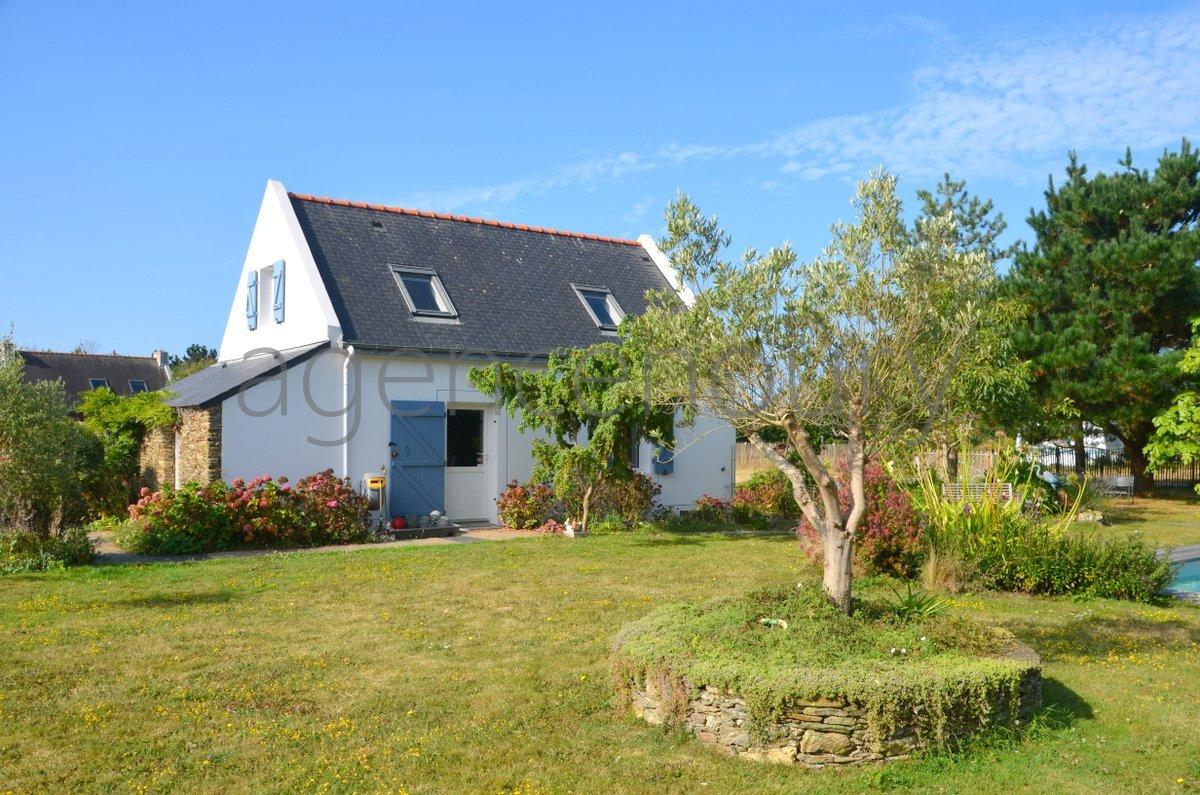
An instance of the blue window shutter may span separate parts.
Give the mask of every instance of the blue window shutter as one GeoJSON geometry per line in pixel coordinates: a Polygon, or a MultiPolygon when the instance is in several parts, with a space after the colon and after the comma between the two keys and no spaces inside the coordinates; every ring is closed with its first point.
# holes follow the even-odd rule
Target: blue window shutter
{"type": "Polygon", "coordinates": [[[656,475],[662,475],[671,474],[674,469],[674,452],[661,445],[654,445],[653,460],[653,470],[656,475]]]}
{"type": "Polygon", "coordinates": [[[281,260],[274,264],[273,269],[273,303],[274,321],[277,323],[282,323],[284,319],[285,291],[285,262],[281,260]]]}
{"type": "Polygon", "coordinates": [[[246,288],[246,310],[247,326],[249,330],[256,330],[258,319],[258,272],[255,270],[248,272],[246,288]]]}

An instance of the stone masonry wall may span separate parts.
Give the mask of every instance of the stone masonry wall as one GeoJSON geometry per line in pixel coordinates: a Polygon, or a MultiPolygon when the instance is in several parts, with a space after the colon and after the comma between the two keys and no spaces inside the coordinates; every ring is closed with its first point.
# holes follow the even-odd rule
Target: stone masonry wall
{"type": "Polygon", "coordinates": [[[139,460],[143,484],[155,491],[165,485],[173,485],[175,476],[174,443],[174,427],[152,428],[144,438],[140,452],[139,460]]]}
{"type": "MultiPolygon", "coordinates": [[[[703,742],[713,745],[724,754],[788,764],[800,764],[811,767],[893,761],[905,758],[926,745],[918,736],[913,725],[899,725],[888,737],[874,737],[861,706],[838,699],[818,699],[809,703],[793,705],[781,720],[758,734],[766,739],[755,741],[748,728],[746,701],[738,695],[703,685],[684,708],[684,728],[703,742]]],[[[659,724],[668,720],[672,710],[672,696],[668,682],[651,678],[632,689],[632,706],[635,714],[651,723],[659,724]]],[[[1031,667],[1022,680],[1017,711],[1017,721],[1024,723],[1041,704],[1041,669],[1031,667]]],[[[993,721],[1007,720],[1008,706],[993,699],[993,721]]],[[[961,737],[979,726],[952,726],[951,734],[961,737]]]]}
{"type": "Polygon", "coordinates": [[[221,478],[221,406],[206,409],[183,408],[178,411],[178,421],[176,432],[179,436],[179,479],[181,483],[193,481],[207,483],[221,478]]]}

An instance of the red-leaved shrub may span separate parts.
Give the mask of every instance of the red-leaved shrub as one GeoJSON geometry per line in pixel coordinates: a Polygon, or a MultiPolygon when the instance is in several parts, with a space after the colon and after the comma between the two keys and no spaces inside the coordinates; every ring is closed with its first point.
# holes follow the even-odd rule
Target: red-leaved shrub
{"type": "Polygon", "coordinates": [[[549,519],[554,505],[553,493],[550,487],[541,483],[529,482],[522,484],[515,480],[510,481],[506,489],[497,499],[497,507],[500,520],[508,527],[516,529],[528,529],[537,528],[549,519]]]}
{"type": "Polygon", "coordinates": [[[645,474],[635,472],[628,476],[619,478],[612,477],[603,479],[597,486],[591,498],[590,513],[594,518],[614,517],[627,527],[635,526],[649,515],[655,500],[661,493],[661,485],[645,474]]]}
{"type": "Polygon", "coordinates": [[[794,497],[791,482],[780,470],[773,468],[755,474],[742,483],[735,487],[730,503],[734,520],[743,523],[753,523],[779,518],[796,518],[799,514],[799,509],[794,497]]]}
{"type": "MultiPolygon", "coordinates": [[[[865,469],[866,511],[855,535],[855,559],[867,572],[890,574],[909,577],[917,573],[922,559],[924,545],[922,524],[908,493],[898,486],[879,463],[869,462],[865,469]]],[[[815,561],[820,561],[822,553],[820,541],[816,530],[805,519],[796,529],[806,554],[815,561]]],[[[843,510],[848,510],[850,501],[848,489],[845,484],[847,480],[843,475],[839,495],[843,510]]]]}

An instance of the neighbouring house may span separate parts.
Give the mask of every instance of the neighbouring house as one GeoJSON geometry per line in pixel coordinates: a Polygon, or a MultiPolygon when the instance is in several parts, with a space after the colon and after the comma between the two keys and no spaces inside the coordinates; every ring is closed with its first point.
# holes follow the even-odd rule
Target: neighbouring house
{"type": "MultiPolygon", "coordinates": [[[[393,516],[441,510],[454,521],[497,521],[495,499],[509,481],[527,479],[532,469],[531,438],[518,432],[518,421],[468,384],[468,369],[493,360],[538,367],[551,350],[616,339],[616,326],[625,315],[644,311],[647,290],[670,290],[686,303],[692,296],[649,235],[630,240],[290,193],[277,180],[268,182],[228,318],[216,365],[172,384],[179,416],[175,437],[175,481],[248,478],[262,474],[300,476],[328,468],[364,487],[369,478],[385,477],[384,508],[393,516]]],[[[728,497],[732,489],[735,438],[732,428],[702,417],[694,426],[679,429],[676,455],[665,454],[644,443],[630,446],[631,462],[662,485],[662,503],[687,509],[703,494],[728,497]]]]}
{"type": "Polygon", "coordinates": [[[84,391],[106,386],[116,394],[124,396],[161,389],[169,380],[168,359],[166,352],[156,350],[149,356],[132,356],[113,354],[70,353],[45,351],[19,350],[24,366],[24,378],[28,381],[49,381],[61,379],[70,399],[75,402],[84,391]]]}

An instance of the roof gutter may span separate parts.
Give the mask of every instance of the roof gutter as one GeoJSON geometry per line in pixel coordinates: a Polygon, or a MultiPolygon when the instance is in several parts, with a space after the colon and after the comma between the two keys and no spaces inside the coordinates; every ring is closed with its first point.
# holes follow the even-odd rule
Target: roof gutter
{"type": "Polygon", "coordinates": [[[544,362],[549,358],[549,353],[508,352],[496,351],[481,351],[461,349],[435,348],[378,344],[359,341],[344,341],[343,345],[366,352],[408,355],[416,357],[423,356],[452,359],[466,359],[488,361],[500,359],[514,361],[544,362]]]}

